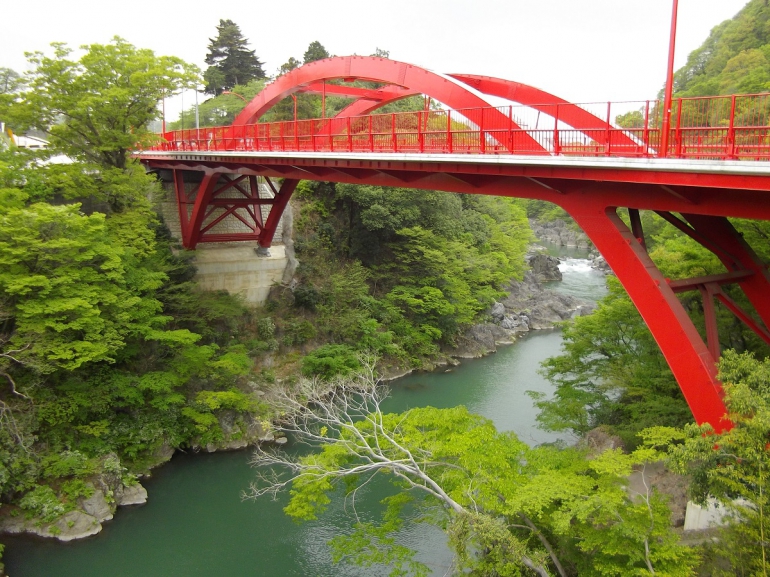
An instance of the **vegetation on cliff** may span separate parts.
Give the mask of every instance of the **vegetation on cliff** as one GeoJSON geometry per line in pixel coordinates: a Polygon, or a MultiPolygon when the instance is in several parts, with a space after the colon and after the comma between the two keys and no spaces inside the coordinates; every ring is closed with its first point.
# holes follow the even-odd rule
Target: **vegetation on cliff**
{"type": "Polygon", "coordinates": [[[115,38],[109,45],[89,45],[76,61],[67,47],[55,44],[53,56],[36,53],[29,58],[33,66],[22,87],[0,100],[0,116],[17,131],[32,127],[47,133],[52,146],[41,153],[9,148],[0,152],[0,457],[0,500],[18,505],[25,515],[39,517],[41,507],[53,513],[40,518],[43,524],[77,506],[84,485],[109,461],[136,472],[153,463],[162,447],[210,443],[224,438],[217,416],[225,410],[248,416],[266,413],[246,385],[252,362],[238,336],[249,329],[250,313],[232,297],[198,292],[191,281],[194,270],[186,259],[173,255],[168,236],[148,200],[158,185],[128,153],[135,143],[152,137],[145,126],[157,115],[157,103],[163,94],[186,86],[197,77],[197,70],[175,58],[160,57],[115,38]],[[56,154],[66,154],[70,161],[62,164],[50,161],[56,154]]]}
{"type": "Polygon", "coordinates": [[[751,0],[733,19],[725,21],[714,27],[705,42],[688,56],[687,64],[675,73],[674,83],[675,95],[679,97],[718,95],[738,93],[761,93],[770,89],[770,7],[765,0],[751,0]]]}

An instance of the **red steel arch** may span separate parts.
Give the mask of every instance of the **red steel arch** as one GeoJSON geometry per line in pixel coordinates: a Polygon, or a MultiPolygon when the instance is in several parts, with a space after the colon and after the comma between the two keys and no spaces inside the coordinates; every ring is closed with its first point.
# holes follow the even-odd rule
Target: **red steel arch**
{"type": "MultiPolygon", "coordinates": [[[[423,68],[407,63],[377,57],[348,56],[325,59],[310,63],[295,69],[277,79],[258,94],[234,120],[233,126],[255,124],[262,115],[283,99],[311,85],[329,80],[361,80],[389,84],[406,89],[405,93],[399,99],[415,93],[425,94],[451,108],[457,110],[490,107],[487,102],[459,83],[423,68]]],[[[488,109],[488,115],[501,126],[520,127],[507,116],[494,109],[488,109]]],[[[523,139],[527,142],[533,152],[546,152],[545,148],[529,135],[523,135],[523,139]]]]}
{"type": "MultiPolygon", "coordinates": [[[[537,88],[521,83],[493,77],[464,74],[448,74],[452,77],[487,95],[492,95],[525,105],[551,116],[556,116],[558,120],[577,129],[590,131],[590,136],[602,144],[607,143],[607,134],[605,130],[608,126],[607,120],[601,119],[580,107],[554,95],[537,88]]],[[[623,133],[615,133],[619,144],[632,145],[636,144],[633,140],[623,133]]]]}

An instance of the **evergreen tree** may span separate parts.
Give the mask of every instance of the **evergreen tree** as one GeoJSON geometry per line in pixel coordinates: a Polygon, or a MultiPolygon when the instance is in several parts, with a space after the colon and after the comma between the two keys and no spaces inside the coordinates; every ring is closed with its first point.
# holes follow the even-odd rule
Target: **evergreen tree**
{"type": "Polygon", "coordinates": [[[260,61],[253,50],[247,50],[248,42],[243,36],[238,25],[231,20],[221,20],[217,28],[217,37],[209,40],[208,53],[205,60],[209,67],[204,74],[204,79],[206,83],[206,93],[217,95],[223,91],[232,89],[237,83],[243,85],[255,79],[261,79],[266,77],[260,61]]]}
{"type": "Polygon", "coordinates": [[[305,64],[316,61],[331,57],[329,53],[322,44],[318,41],[312,41],[309,45],[306,51],[303,56],[303,64],[305,64]]]}
{"type": "Polygon", "coordinates": [[[282,65],[279,69],[278,75],[280,76],[286,74],[302,65],[303,64],[294,57],[290,57],[287,62],[282,65]]]}

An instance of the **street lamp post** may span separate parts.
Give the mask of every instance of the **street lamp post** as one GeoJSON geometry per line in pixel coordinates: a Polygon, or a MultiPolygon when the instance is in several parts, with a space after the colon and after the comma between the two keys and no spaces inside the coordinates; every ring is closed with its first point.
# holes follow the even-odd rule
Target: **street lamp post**
{"type": "Polygon", "coordinates": [[[196,131],[198,131],[200,127],[199,113],[198,96],[198,87],[196,83],[195,90],[195,113],[196,131]]]}
{"type": "Polygon", "coordinates": [[[668,144],[670,132],[673,84],[674,60],[678,5],[678,0],[673,0],[672,15],[670,37],[666,83],[664,100],[663,113],[659,153],[659,157],[666,157],[668,152],[668,144]]]}

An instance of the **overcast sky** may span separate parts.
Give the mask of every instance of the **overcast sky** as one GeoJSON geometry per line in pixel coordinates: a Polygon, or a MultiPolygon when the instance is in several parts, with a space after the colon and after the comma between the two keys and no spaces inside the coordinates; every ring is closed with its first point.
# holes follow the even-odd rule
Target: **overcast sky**
{"type": "MultiPolygon", "coordinates": [[[[64,41],[72,46],[106,42],[116,34],[139,47],[152,49],[158,54],[176,55],[203,68],[208,44],[220,19],[230,19],[237,23],[271,76],[291,55],[300,60],[310,41],[318,40],[334,55],[371,54],[377,47],[391,52],[389,57],[446,73],[460,72],[496,76],[530,84],[574,102],[641,100],[655,97],[665,78],[672,0],[391,0],[377,3],[366,0],[289,0],[265,2],[258,0],[130,0],[124,3],[101,0],[0,0],[0,65],[22,71],[26,68],[25,51],[46,50],[51,41],[64,41]]],[[[748,0],[680,0],[676,58],[676,68],[685,63],[688,53],[700,45],[715,25],[734,16],[748,0]]],[[[185,106],[193,100],[189,93],[185,106]]]]}

